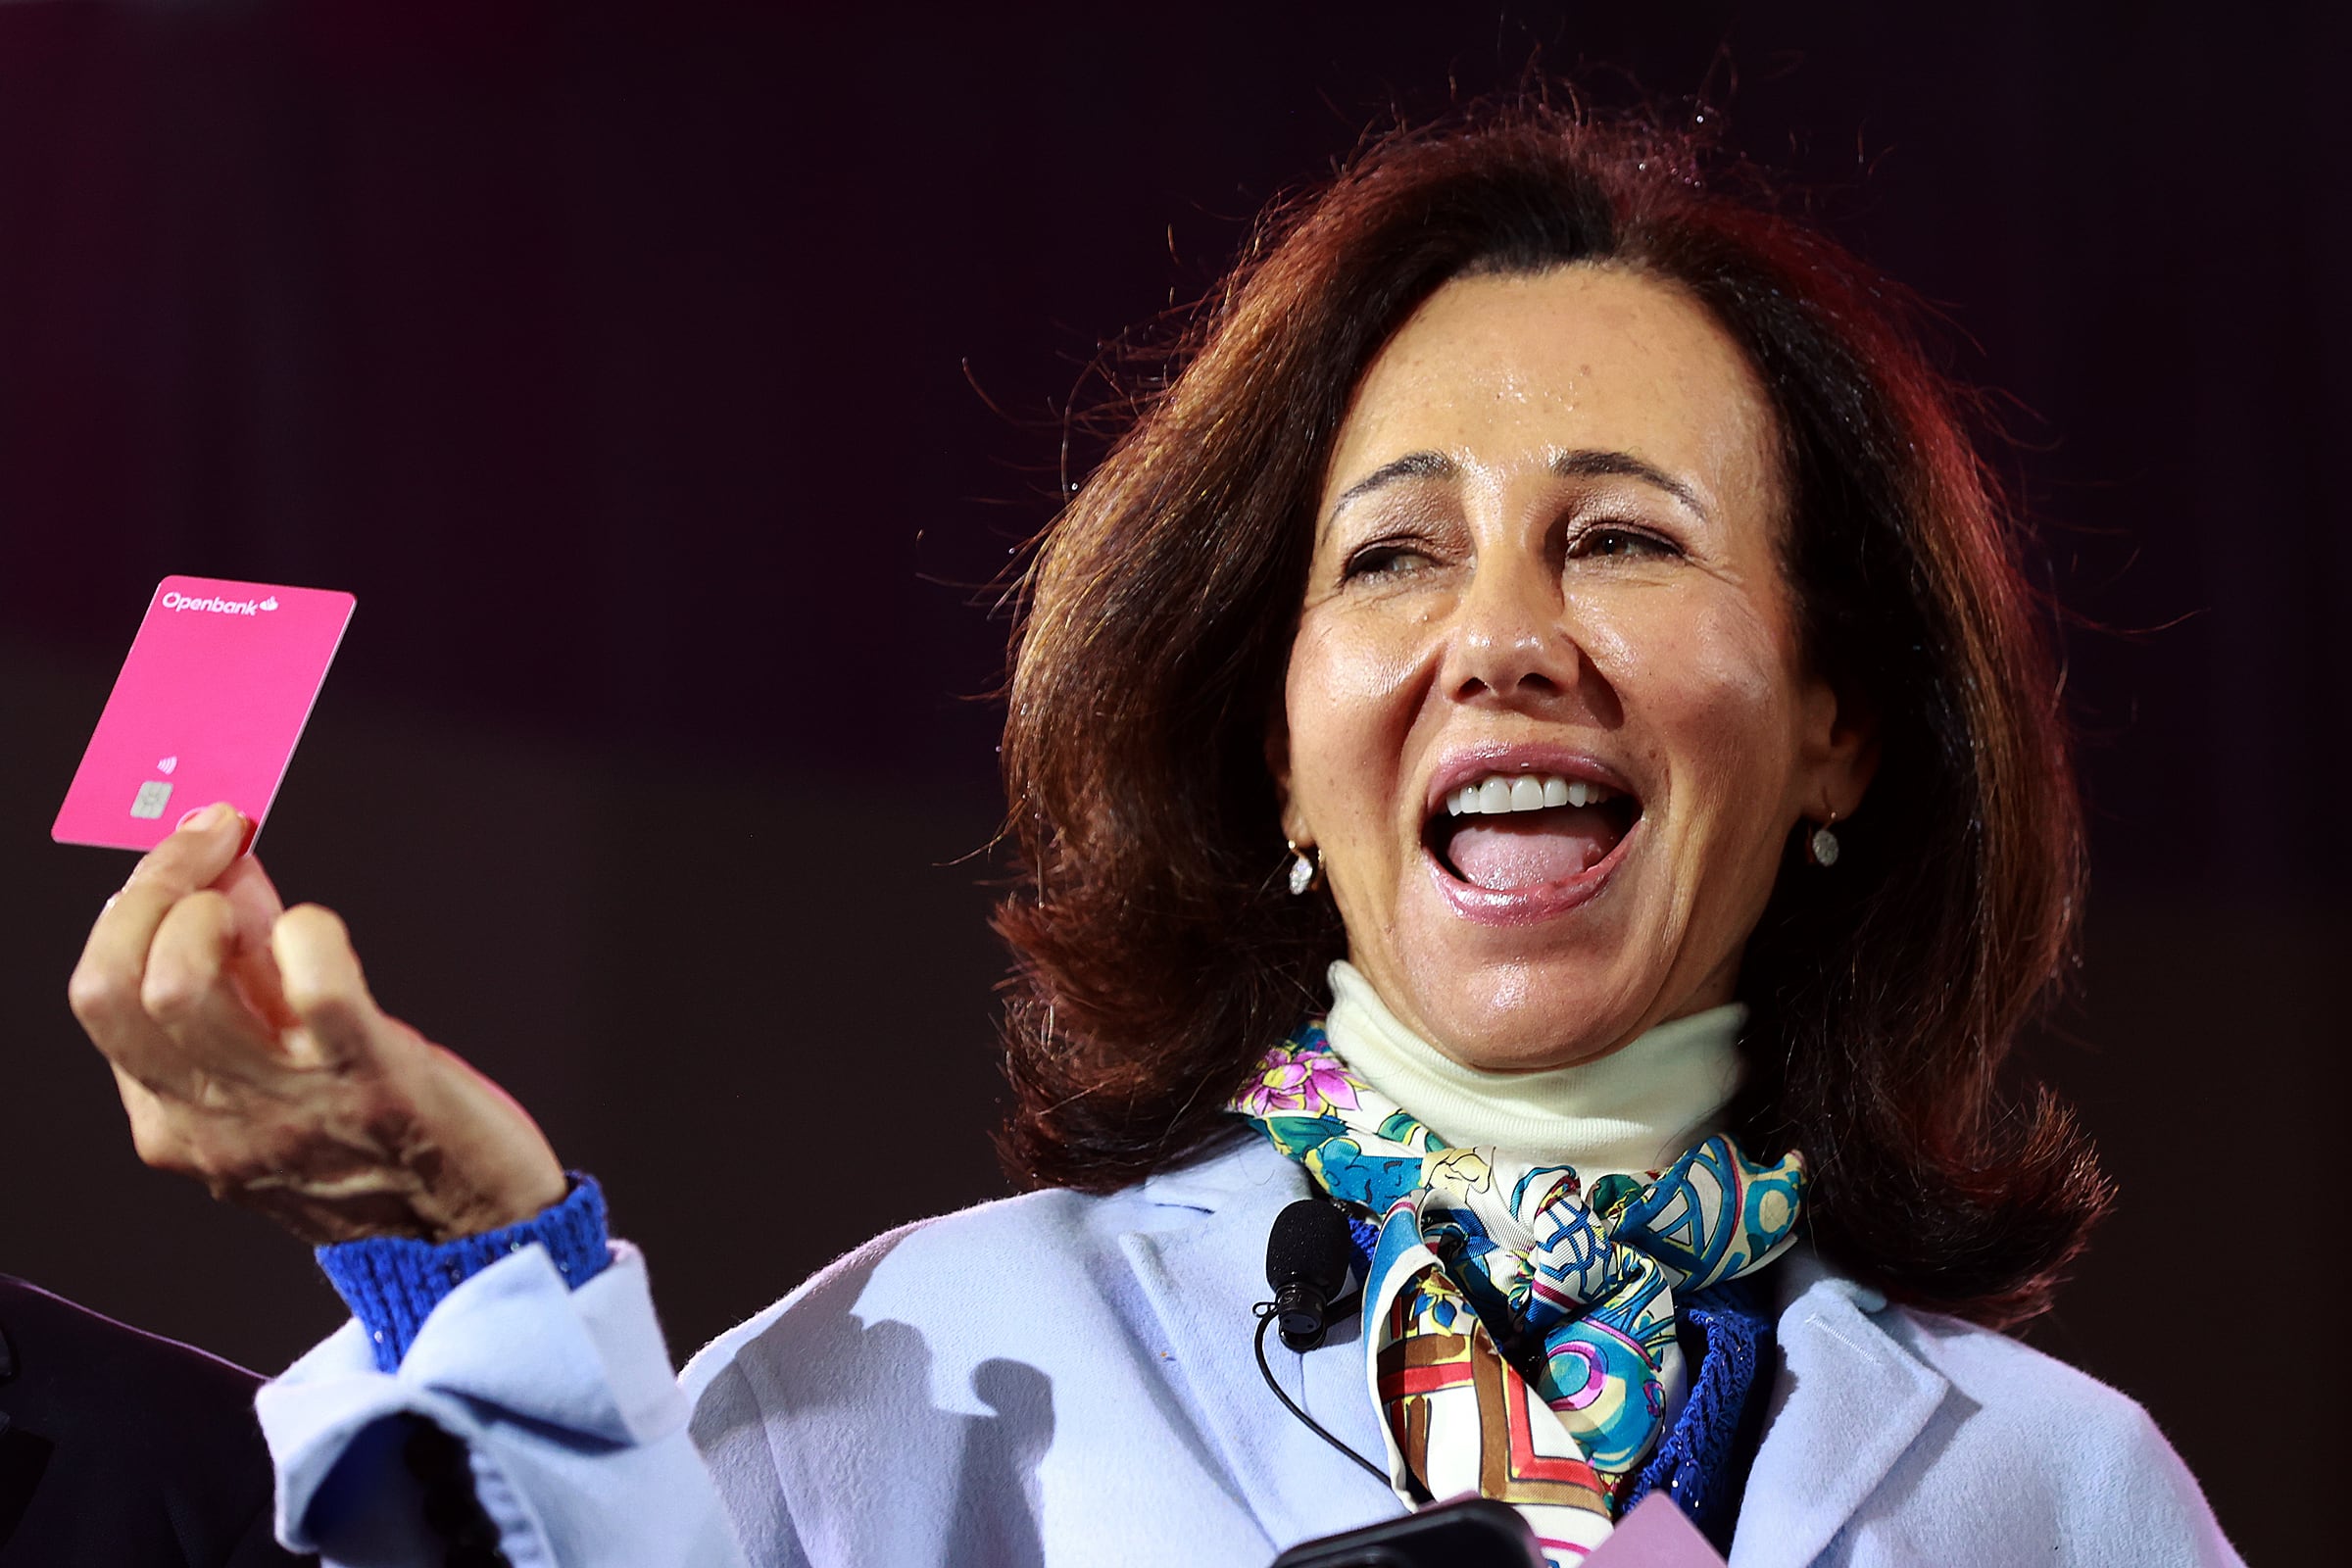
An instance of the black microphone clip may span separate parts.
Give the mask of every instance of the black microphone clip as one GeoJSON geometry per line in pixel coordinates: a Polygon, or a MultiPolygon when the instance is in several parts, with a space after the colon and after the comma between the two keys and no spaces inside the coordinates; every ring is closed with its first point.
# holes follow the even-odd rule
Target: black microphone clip
{"type": "Polygon", "coordinates": [[[1268,1237],[1266,1272],[1282,1341],[1291,1349],[1300,1353],[1317,1348],[1325,1339],[1334,1300],[1345,1287],[1353,1250],[1349,1228],[1340,1207],[1327,1200],[1309,1197],[1291,1203],[1278,1215],[1268,1237]]]}

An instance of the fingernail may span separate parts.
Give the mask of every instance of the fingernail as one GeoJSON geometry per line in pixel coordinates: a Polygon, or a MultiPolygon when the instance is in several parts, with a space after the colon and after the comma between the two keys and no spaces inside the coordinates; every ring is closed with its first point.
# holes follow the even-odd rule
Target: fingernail
{"type": "Polygon", "coordinates": [[[175,830],[189,830],[206,831],[220,826],[235,813],[232,807],[226,802],[217,802],[185,813],[176,824],[175,830]]]}

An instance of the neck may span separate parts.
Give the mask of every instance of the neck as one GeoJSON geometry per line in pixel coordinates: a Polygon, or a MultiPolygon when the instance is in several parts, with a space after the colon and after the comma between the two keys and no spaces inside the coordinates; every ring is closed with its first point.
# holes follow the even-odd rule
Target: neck
{"type": "Polygon", "coordinates": [[[1736,1042],[1747,1010],[1737,1003],[1660,1024],[1607,1056],[1579,1065],[1518,1073],[1488,1072],[1456,1062],[1402,1024],[1353,966],[1343,959],[1329,969],[1334,1002],[1325,1025],[1333,1047],[1348,1065],[1452,1147],[1491,1147],[1573,1165],[1587,1181],[1611,1172],[1644,1173],[1662,1168],[1699,1140],[1722,1130],[1722,1114],[1740,1084],[1741,1068],[1736,1042]]]}

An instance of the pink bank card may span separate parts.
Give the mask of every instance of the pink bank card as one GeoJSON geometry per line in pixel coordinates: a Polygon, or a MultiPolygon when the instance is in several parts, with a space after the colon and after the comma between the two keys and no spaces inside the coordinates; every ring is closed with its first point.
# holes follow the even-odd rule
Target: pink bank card
{"type": "Polygon", "coordinates": [[[172,575],[160,582],[52,828],[54,841],[145,851],[163,841],[189,810],[224,799],[258,825],[265,820],[356,604],[348,593],[172,575]]]}

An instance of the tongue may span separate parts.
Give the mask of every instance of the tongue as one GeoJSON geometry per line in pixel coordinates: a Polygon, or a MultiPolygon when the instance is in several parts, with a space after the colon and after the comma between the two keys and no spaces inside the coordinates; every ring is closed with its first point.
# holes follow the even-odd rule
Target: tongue
{"type": "Polygon", "coordinates": [[[1458,827],[1449,843],[1447,857],[1463,880],[1490,891],[1504,891],[1559,881],[1575,876],[1604,858],[1619,836],[1601,809],[1591,808],[1558,808],[1546,810],[1499,815],[1458,827]]]}

